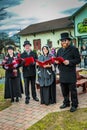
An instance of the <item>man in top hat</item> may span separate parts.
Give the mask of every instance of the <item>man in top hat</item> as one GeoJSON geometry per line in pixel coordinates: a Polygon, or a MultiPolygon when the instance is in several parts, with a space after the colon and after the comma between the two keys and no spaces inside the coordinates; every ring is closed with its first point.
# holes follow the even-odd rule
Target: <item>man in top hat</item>
{"type": "Polygon", "coordinates": [[[77,95],[76,82],[77,78],[76,80],[76,64],[79,64],[81,60],[80,57],[80,55],[78,49],[70,44],[71,42],[71,38],[69,37],[69,33],[65,32],[63,33],[61,33],[61,37],[60,42],[61,40],[61,46],[62,46],[57,52],[57,57],[60,56],[64,58],[64,62],[63,63],[58,65],[59,72],[60,78],[60,83],[63,96],[64,100],[62,106],[61,104],[60,109],[63,109],[70,106],[69,93],[70,91],[71,93],[71,105],[70,112],[73,112],[77,110],[78,104],[78,99],[77,95]]]}
{"type": "MultiPolygon", "coordinates": [[[[26,98],[25,99],[25,103],[28,104],[30,99],[29,84],[30,86],[29,82],[30,84],[30,80],[31,82],[31,88],[32,96],[35,101],[39,101],[38,97],[37,99],[35,84],[36,78],[36,71],[35,62],[31,64],[30,64],[27,66],[23,65],[23,73],[25,88],[25,94],[26,98]]],[[[31,48],[31,43],[30,42],[26,40],[23,45],[25,50],[24,51],[21,55],[21,58],[25,58],[32,57],[35,59],[33,60],[37,59],[37,54],[32,51],[31,48]]]]}

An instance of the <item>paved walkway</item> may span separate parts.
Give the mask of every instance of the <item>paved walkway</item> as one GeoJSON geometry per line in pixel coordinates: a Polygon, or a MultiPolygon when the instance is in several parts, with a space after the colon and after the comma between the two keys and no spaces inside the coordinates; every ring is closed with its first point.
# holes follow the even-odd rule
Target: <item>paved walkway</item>
{"type": "MultiPolygon", "coordinates": [[[[59,107],[62,103],[63,99],[61,92],[60,87],[61,86],[57,85],[57,103],[52,105],[47,106],[45,105],[41,105],[40,102],[37,102],[32,99],[31,97],[30,102],[27,106],[24,102],[25,102],[24,98],[25,98],[23,94],[23,96],[19,103],[14,103],[8,108],[0,112],[0,130],[25,130],[38,121],[46,115],[51,112],[60,111],[59,107]]],[[[86,107],[87,105],[87,93],[79,95],[78,94],[79,102],[79,108],[86,107]]],[[[39,98],[39,90],[37,90],[37,94],[39,98]]],[[[81,88],[79,88],[78,91],[81,91],[81,88]]],[[[68,110],[70,109],[69,107],[68,110]]]]}

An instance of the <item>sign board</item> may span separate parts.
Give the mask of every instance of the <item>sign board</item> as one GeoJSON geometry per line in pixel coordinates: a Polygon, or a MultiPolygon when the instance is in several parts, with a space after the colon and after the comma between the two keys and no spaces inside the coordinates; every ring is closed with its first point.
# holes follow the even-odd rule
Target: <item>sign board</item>
{"type": "Polygon", "coordinates": [[[83,34],[83,33],[87,33],[87,18],[83,19],[83,21],[77,24],[77,29],[78,33],[83,34]]]}

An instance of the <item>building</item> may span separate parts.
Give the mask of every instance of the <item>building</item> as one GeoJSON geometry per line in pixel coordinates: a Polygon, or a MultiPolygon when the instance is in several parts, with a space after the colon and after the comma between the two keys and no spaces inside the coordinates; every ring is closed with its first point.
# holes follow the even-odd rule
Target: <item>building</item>
{"type": "Polygon", "coordinates": [[[26,39],[30,41],[32,45],[32,48],[35,50],[41,50],[41,48],[44,44],[48,44],[49,46],[53,46],[55,48],[59,48],[61,46],[60,42],[59,38],[60,40],[60,33],[63,32],[69,32],[73,40],[72,39],[72,44],[73,42],[75,46],[79,47],[79,49],[81,48],[82,44],[86,44],[87,46],[87,3],[85,4],[76,11],[72,16],[68,17],[61,18],[53,20],[40,23],[34,24],[31,25],[27,27],[19,32],[20,37],[21,49],[23,52],[23,44],[26,39]]]}
{"type": "Polygon", "coordinates": [[[74,13],[71,17],[72,20],[73,18],[74,24],[74,33],[77,38],[78,42],[78,45],[81,50],[81,47],[84,43],[87,47],[87,3],[85,4],[74,13]]]}
{"type": "Polygon", "coordinates": [[[53,46],[53,47],[57,48],[61,46],[59,39],[60,39],[60,33],[64,31],[68,31],[73,38],[74,36],[74,34],[73,23],[71,19],[68,18],[70,17],[65,17],[63,18],[57,19],[45,22],[34,24],[31,25],[19,32],[21,33],[19,33],[20,37],[21,49],[23,52],[23,44],[26,39],[30,41],[32,45],[32,48],[35,50],[41,50],[42,46],[45,44],[49,44],[49,46],[53,46]]]}

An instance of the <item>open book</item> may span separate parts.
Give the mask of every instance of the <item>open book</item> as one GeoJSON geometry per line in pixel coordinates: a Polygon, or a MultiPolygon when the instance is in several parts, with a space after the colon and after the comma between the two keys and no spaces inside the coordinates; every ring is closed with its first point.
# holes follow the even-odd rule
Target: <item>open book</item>
{"type": "Polygon", "coordinates": [[[54,62],[57,61],[59,62],[59,64],[63,63],[64,59],[61,57],[53,57],[49,59],[50,60],[42,61],[36,60],[36,61],[40,67],[43,67],[44,65],[56,63],[54,62]]]}

